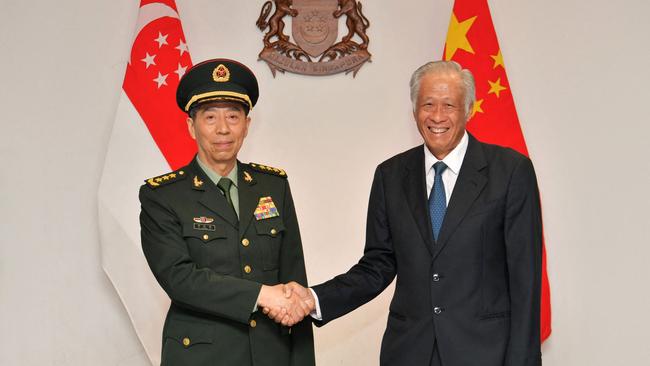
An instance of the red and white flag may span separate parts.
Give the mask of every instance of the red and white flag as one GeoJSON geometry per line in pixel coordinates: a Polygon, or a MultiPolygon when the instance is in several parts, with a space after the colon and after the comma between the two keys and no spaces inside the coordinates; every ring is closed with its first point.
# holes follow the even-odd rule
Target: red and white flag
{"type": "Polygon", "coordinates": [[[102,264],[104,269],[114,286],[152,363],[159,364],[163,321],[170,301],[152,275],[142,252],[140,241],[138,189],[145,178],[162,174],[172,169],[176,169],[190,161],[196,150],[196,145],[189,135],[185,122],[186,116],[176,105],[175,94],[179,80],[192,64],[176,5],[174,0],[141,0],[131,53],[128,63],[98,193],[98,202],[102,264]]]}
{"type": "MultiPolygon", "coordinates": [[[[444,51],[444,59],[457,61],[465,68],[471,70],[475,77],[477,97],[467,129],[481,141],[512,148],[528,157],[527,147],[517,115],[512,94],[508,80],[502,55],[488,5],[487,0],[456,0],[453,8],[444,51]]],[[[549,285],[546,267],[546,253],[543,249],[541,309],[541,340],[545,340],[551,334],[551,314],[549,285]]]]}

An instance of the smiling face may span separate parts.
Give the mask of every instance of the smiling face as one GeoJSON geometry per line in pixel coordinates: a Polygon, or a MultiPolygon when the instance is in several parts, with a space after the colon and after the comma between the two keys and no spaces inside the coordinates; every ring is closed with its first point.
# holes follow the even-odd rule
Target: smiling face
{"type": "Polygon", "coordinates": [[[237,103],[225,102],[216,102],[200,108],[194,117],[187,119],[188,127],[190,134],[197,142],[199,159],[221,175],[225,176],[230,172],[236,163],[238,153],[247,134],[250,121],[241,105],[237,103]]]}
{"type": "Polygon", "coordinates": [[[458,74],[450,73],[430,73],[422,76],[414,112],[414,116],[418,129],[424,140],[426,145],[436,158],[441,160],[458,145],[463,136],[468,118],[464,108],[464,92],[462,80],[458,74]]]}

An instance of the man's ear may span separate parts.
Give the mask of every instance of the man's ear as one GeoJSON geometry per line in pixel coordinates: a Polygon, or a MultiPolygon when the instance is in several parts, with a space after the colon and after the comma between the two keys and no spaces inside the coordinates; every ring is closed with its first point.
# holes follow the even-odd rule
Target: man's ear
{"type": "Polygon", "coordinates": [[[245,125],[246,125],[244,133],[244,137],[247,137],[248,131],[249,125],[250,127],[251,120],[250,116],[247,116],[246,118],[245,125]]]}
{"type": "Polygon", "coordinates": [[[189,133],[192,138],[192,139],[196,140],[196,135],[195,131],[194,122],[192,118],[188,117],[186,121],[187,122],[188,130],[189,133]]]}

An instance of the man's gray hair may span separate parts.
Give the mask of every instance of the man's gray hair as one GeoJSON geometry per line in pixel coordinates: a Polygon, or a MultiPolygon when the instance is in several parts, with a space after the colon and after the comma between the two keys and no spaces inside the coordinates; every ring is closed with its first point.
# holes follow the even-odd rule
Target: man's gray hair
{"type": "Polygon", "coordinates": [[[459,76],[462,82],[464,94],[464,108],[465,114],[468,118],[476,100],[475,91],[475,82],[471,71],[462,68],[461,65],[454,61],[433,61],[425,64],[420,67],[413,73],[409,84],[410,86],[410,96],[414,112],[416,108],[417,101],[421,80],[425,75],[433,73],[438,74],[454,74],[459,76]]]}

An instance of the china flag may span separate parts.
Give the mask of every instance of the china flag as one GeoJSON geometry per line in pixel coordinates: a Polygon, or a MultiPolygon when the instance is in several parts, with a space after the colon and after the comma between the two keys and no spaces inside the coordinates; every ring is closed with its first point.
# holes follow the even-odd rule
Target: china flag
{"type": "MultiPolygon", "coordinates": [[[[517,115],[511,89],[509,84],[501,51],[491,17],[487,0],[456,0],[453,8],[444,51],[444,60],[455,60],[474,74],[476,85],[476,101],[471,112],[472,116],[466,128],[481,141],[512,148],[528,157],[526,144],[517,115]]],[[[541,325],[541,341],[547,339],[551,332],[550,292],[546,267],[546,254],[544,248],[542,264],[541,325]]]]}
{"type": "Polygon", "coordinates": [[[177,8],[174,0],[141,0],[130,55],[126,65],[126,69],[98,192],[98,210],[102,264],[129,316],[135,330],[152,364],[160,364],[161,335],[165,314],[169,305],[169,299],[159,286],[148,267],[141,248],[140,239],[138,190],[146,178],[163,174],[184,165],[190,161],[196,150],[196,145],[189,135],[185,122],[187,117],[176,105],[175,94],[180,79],[192,64],[177,8]]]}

